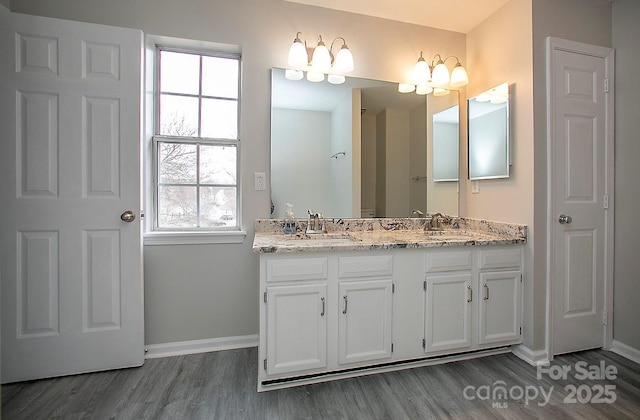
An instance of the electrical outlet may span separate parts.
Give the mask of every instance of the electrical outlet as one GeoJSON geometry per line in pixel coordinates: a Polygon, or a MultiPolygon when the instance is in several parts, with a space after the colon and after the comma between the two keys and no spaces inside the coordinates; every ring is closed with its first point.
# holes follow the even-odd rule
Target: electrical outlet
{"type": "Polygon", "coordinates": [[[254,190],[257,191],[262,191],[266,190],[266,174],[263,172],[254,172],[254,190]]]}

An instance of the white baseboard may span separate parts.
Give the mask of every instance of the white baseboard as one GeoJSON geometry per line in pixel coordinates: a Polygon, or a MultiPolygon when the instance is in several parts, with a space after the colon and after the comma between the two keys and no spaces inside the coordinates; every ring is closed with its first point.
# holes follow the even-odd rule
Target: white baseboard
{"type": "Polygon", "coordinates": [[[546,350],[540,350],[534,351],[523,345],[519,343],[519,345],[512,346],[512,353],[519,358],[533,366],[545,366],[550,364],[547,355],[546,350]]]}
{"type": "Polygon", "coordinates": [[[147,345],[145,349],[145,358],[148,359],[201,353],[258,346],[258,334],[254,335],[216,338],[166,343],[147,345]]]}
{"type": "Polygon", "coordinates": [[[640,350],[634,348],[618,341],[613,339],[610,350],[615,353],[639,364],[640,364],[640,350]]]}

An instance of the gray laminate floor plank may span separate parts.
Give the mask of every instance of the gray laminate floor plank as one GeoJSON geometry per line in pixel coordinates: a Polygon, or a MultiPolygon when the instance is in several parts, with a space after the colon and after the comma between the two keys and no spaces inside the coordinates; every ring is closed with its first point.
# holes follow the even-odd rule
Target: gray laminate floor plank
{"type": "Polygon", "coordinates": [[[552,365],[573,369],[565,378],[552,378],[510,354],[506,354],[433,366],[359,377],[280,390],[257,393],[257,349],[251,348],[147,360],[142,367],[11,384],[2,386],[2,415],[5,420],[62,419],[169,419],[294,420],[425,419],[640,419],[640,365],[613,353],[598,350],[558,356],[552,365]],[[477,393],[483,387],[493,392],[499,384],[510,390],[532,387],[548,391],[550,397],[548,403],[539,397],[528,402],[524,398],[484,399],[477,393]],[[567,403],[571,386],[581,387],[584,395],[605,386],[613,387],[616,401],[612,403],[567,403]],[[603,364],[617,368],[616,379],[575,379],[576,363],[582,363],[591,368],[603,364]],[[465,394],[466,387],[470,387],[474,392],[465,394]]]}

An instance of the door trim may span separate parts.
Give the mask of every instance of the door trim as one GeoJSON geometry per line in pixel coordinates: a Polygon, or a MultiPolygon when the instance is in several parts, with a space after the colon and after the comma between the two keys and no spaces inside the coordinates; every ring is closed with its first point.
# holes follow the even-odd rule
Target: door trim
{"type": "Polygon", "coordinates": [[[615,81],[614,64],[615,52],[612,48],[598,46],[551,37],[547,37],[546,62],[547,134],[547,233],[546,274],[546,343],[545,347],[548,361],[553,360],[553,327],[553,295],[554,285],[551,262],[554,254],[553,246],[553,228],[555,224],[555,215],[552,211],[555,207],[554,192],[554,157],[552,145],[554,106],[551,93],[554,88],[552,73],[554,61],[554,51],[563,51],[601,58],[605,60],[605,76],[609,81],[609,91],[605,98],[605,193],[609,197],[608,209],[605,213],[605,244],[604,267],[605,272],[604,287],[604,306],[603,310],[607,315],[607,322],[603,330],[603,349],[609,349],[613,340],[613,311],[614,211],[614,109],[614,87],[615,81]]]}

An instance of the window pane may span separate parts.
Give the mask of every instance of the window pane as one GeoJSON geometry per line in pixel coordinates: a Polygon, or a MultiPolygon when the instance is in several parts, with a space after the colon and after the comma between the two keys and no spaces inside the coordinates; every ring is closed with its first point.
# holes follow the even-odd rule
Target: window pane
{"type": "Polygon", "coordinates": [[[238,139],[237,117],[237,101],[225,100],[202,99],[202,115],[201,136],[211,138],[238,139]]]}
{"type": "Polygon", "coordinates": [[[174,228],[197,227],[196,187],[176,186],[158,186],[158,225],[162,228],[174,228]]]}
{"type": "Polygon", "coordinates": [[[158,142],[158,179],[160,183],[196,184],[197,180],[196,174],[197,170],[197,146],[192,144],[187,144],[158,142]]]}
{"type": "Polygon", "coordinates": [[[201,145],[200,154],[200,182],[203,184],[236,184],[236,158],[237,148],[233,146],[221,146],[201,145]]]}
{"type": "Polygon", "coordinates": [[[201,187],[200,192],[200,210],[201,214],[200,221],[200,227],[236,226],[236,188],[201,187]]]}
{"type": "Polygon", "coordinates": [[[161,95],[160,102],[160,134],[164,135],[193,137],[198,136],[198,99],[189,97],[170,95],[161,95]]]}
{"type": "Polygon", "coordinates": [[[160,53],[160,92],[167,92],[187,94],[199,94],[199,55],[162,51],[160,53]]]}
{"type": "Polygon", "coordinates": [[[203,56],[202,95],[236,99],[238,96],[238,87],[239,63],[237,59],[232,59],[216,57],[211,57],[203,56]]]}

